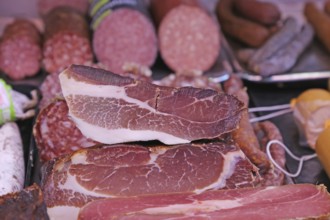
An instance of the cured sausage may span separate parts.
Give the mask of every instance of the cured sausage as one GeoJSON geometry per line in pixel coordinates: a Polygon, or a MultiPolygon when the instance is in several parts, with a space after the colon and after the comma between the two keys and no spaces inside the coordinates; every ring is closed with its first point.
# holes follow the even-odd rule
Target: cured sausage
{"type": "Polygon", "coordinates": [[[19,80],[36,75],[40,69],[41,61],[42,57],[41,46],[41,37],[39,32],[37,28],[28,20],[19,19],[5,27],[3,35],[0,41],[0,68],[9,77],[14,80],[19,80]]]}
{"type": "Polygon", "coordinates": [[[220,0],[216,8],[217,13],[222,29],[225,33],[247,45],[253,47],[259,47],[265,43],[267,39],[271,36],[272,32],[268,28],[263,26],[259,24],[240,17],[234,14],[233,10],[234,6],[233,4],[233,0],[220,0]]]}
{"type": "Polygon", "coordinates": [[[89,5],[89,1],[87,0],[44,0],[38,0],[37,3],[38,10],[41,15],[45,15],[51,11],[53,9],[60,6],[68,6],[73,8],[84,14],[86,14],[88,10],[89,5]]]}
{"type": "Polygon", "coordinates": [[[300,29],[300,27],[296,19],[292,17],[290,17],[285,20],[283,27],[275,34],[265,42],[265,44],[254,53],[249,61],[249,67],[253,66],[254,64],[259,63],[269,58],[273,55],[280,49],[284,47],[293,41],[294,37],[299,33],[300,29]]]}
{"type": "Polygon", "coordinates": [[[265,77],[280,73],[283,73],[291,69],[296,63],[301,54],[302,54],[312,41],[314,36],[314,31],[310,24],[306,24],[300,32],[296,34],[296,35],[290,43],[284,46],[280,49],[268,59],[260,63],[256,63],[250,62],[249,69],[265,77]]]}
{"type": "Polygon", "coordinates": [[[144,1],[140,0],[126,1],[117,0],[111,1],[99,1],[95,0],[91,7],[92,25],[94,30],[93,41],[93,49],[98,61],[106,65],[109,70],[116,73],[120,73],[124,72],[123,67],[126,63],[134,63],[148,67],[152,66],[156,58],[158,49],[157,44],[157,38],[155,29],[149,17],[144,1]]]}
{"type": "Polygon", "coordinates": [[[20,132],[16,123],[12,122],[6,122],[0,129],[0,159],[1,157],[0,164],[0,195],[5,195],[5,194],[19,191],[23,189],[25,172],[23,149],[22,138],[21,140],[20,132]]]}
{"type": "Polygon", "coordinates": [[[61,155],[69,153],[79,149],[92,146],[96,144],[96,142],[90,140],[83,136],[72,121],[68,117],[68,108],[64,100],[56,100],[50,104],[45,108],[41,110],[37,117],[35,124],[33,128],[33,134],[35,138],[37,146],[39,150],[40,159],[43,161],[47,161],[61,155]]]}
{"type": "Polygon", "coordinates": [[[46,76],[40,87],[40,90],[42,97],[39,103],[39,109],[42,109],[52,102],[56,97],[62,97],[62,94],[59,80],[58,75],[59,77],[59,73],[54,73],[46,76]]]}
{"type": "Polygon", "coordinates": [[[162,1],[154,0],[151,3],[151,9],[154,19],[158,25],[158,33],[160,53],[166,65],[176,72],[197,70],[201,71],[205,71],[211,68],[218,57],[220,50],[220,38],[218,24],[202,7],[197,1],[173,0],[162,1]]]}
{"type": "MultiPolygon", "coordinates": [[[[283,139],[281,134],[279,130],[276,126],[276,125],[269,121],[259,122],[258,125],[254,128],[260,128],[259,132],[255,131],[260,134],[261,134],[262,138],[260,140],[260,144],[263,152],[266,152],[266,147],[267,143],[271,140],[277,140],[283,143],[283,139]]],[[[285,177],[283,173],[277,168],[275,166],[271,166],[271,168],[265,173],[261,175],[262,179],[260,182],[261,187],[262,186],[274,186],[283,185],[285,177]]],[[[270,152],[272,157],[277,164],[284,169],[285,169],[286,158],[285,157],[285,151],[282,147],[277,144],[275,144],[270,148],[270,152]]]]}
{"type": "MultiPolygon", "coordinates": [[[[249,113],[246,111],[244,111],[240,120],[238,129],[232,131],[232,135],[233,139],[253,164],[255,164],[259,169],[260,174],[264,174],[270,169],[271,165],[265,153],[261,151],[260,145],[257,137],[254,131],[253,127],[249,121],[249,113]]],[[[224,88],[227,93],[235,95],[242,101],[243,101],[246,107],[248,107],[249,99],[248,95],[246,91],[243,87],[243,83],[236,75],[232,75],[229,80],[225,82],[224,88]]]]}
{"type": "Polygon", "coordinates": [[[92,47],[91,49],[88,25],[86,19],[77,11],[68,7],[57,7],[46,15],[45,20],[45,27],[43,55],[44,55],[43,64],[46,71],[50,73],[55,73],[62,70],[72,64],[80,64],[91,63],[93,58],[92,47]]]}
{"type": "MultiPolygon", "coordinates": [[[[305,6],[304,12],[307,19],[313,27],[317,36],[319,39],[323,44],[328,51],[330,51],[330,37],[329,39],[330,33],[330,16],[328,15],[324,12],[316,7],[316,5],[311,2],[307,2],[305,6]]],[[[328,5],[326,8],[329,7],[328,5]]]]}
{"type": "Polygon", "coordinates": [[[234,0],[234,7],[239,14],[246,18],[255,22],[257,22],[264,25],[274,25],[279,21],[281,17],[281,13],[278,7],[274,4],[267,2],[261,2],[257,0],[234,0]]]}

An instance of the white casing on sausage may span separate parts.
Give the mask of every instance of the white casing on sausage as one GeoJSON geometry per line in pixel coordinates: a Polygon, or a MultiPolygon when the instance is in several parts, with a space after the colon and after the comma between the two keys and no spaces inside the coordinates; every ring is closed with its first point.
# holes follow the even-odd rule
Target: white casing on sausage
{"type": "Polygon", "coordinates": [[[23,151],[23,146],[19,130],[17,124],[13,122],[8,122],[3,125],[0,129],[0,190],[0,196],[5,194],[14,192],[19,191],[23,189],[24,181],[25,170],[23,151]]]}

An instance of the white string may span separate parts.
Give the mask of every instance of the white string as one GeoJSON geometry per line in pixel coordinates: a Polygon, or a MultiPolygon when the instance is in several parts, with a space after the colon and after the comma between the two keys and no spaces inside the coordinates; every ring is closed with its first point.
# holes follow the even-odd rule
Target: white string
{"type": "Polygon", "coordinates": [[[268,106],[260,107],[249,108],[249,112],[251,113],[256,112],[271,111],[284,109],[291,108],[291,104],[283,104],[281,105],[268,106]]]}
{"type": "Polygon", "coordinates": [[[271,118],[272,118],[285,114],[292,112],[293,111],[290,107],[290,109],[286,109],[272,113],[262,116],[258,117],[255,117],[250,119],[250,123],[253,123],[261,121],[270,119],[271,118]]]}
{"type": "Polygon", "coordinates": [[[266,148],[266,152],[268,156],[271,161],[280,171],[284,173],[288,176],[293,177],[298,177],[301,172],[303,164],[303,162],[311,159],[317,157],[317,155],[316,153],[308,155],[305,155],[301,157],[298,157],[291,152],[283,143],[277,140],[272,140],[268,142],[266,148]],[[297,169],[296,173],[293,174],[288,172],[285,170],[280,166],[277,163],[273,158],[270,151],[270,148],[272,144],[278,144],[282,147],[283,147],[287,154],[288,152],[289,156],[298,161],[299,161],[298,169],[297,169]]]}

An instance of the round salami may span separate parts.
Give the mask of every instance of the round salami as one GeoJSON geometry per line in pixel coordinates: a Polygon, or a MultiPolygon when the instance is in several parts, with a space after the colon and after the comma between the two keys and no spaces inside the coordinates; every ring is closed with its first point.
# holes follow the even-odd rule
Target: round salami
{"type": "Polygon", "coordinates": [[[46,76],[46,77],[40,86],[40,90],[42,97],[39,103],[39,109],[42,109],[52,102],[56,97],[62,97],[61,87],[60,84],[58,76],[59,76],[59,73],[53,73],[55,74],[50,74],[46,76]]]}
{"type": "Polygon", "coordinates": [[[80,64],[91,63],[93,59],[92,49],[90,44],[88,24],[82,14],[71,8],[65,7],[58,7],[51,11],[45,18],[45,38],[43,52],[44,57],[43,64],[47,72],[51,73],[55,73],[60,71],[72,64],[80,64]]]}
{"type": "Polygon", "coordinates": [[[219,29],[215,19],[208,15],[206,11],[197,4],[192,4],[193,0],[188,4],[184,1],[152,1],[151,8],[156,21],[159,21],[158,35],[160,51],[162,57],[164,61],[170,68],[176,72],[196,70],[203,71],[210,69],[215,62],[219,54],[220,48],[220,40],[219,29]],[[172,6],[168,3],[173,3],[172,6]]]}
{"type": "Polygon", "coordinates": [[[94,23],[93,49],[97,59],[108,67],[108,69],[116,73],[120,73],[124,72],[123,67],[126,63],[137,63],[137,64],[149,67],[153,65],[157,55],[157,39],[154,27],[151,22],[145,14],[135,8],[122,6],[124,7],[112,9],[111,13],[104,12],[106,16],[100,17],[100,19],[92,19],[97,21],[97,25],[94,23]]]}
{"type": "Polygon", "coordinates": [[[50,104],[45,108],[41,110],[37,117],[36,122],[33,128],[33,134],[35,138],[39,152],[40,158],[43,161],[47,161],[54,158],[59,156],[65,154],[84,148],[93,146],[97,143],[83,136],[75,125],[73,121],[68,118],[68,108],[64,100],[56,100],[50,104]]]}
{"type": "Polygon", "coordinates": [[[14,80],[18,80],[23,79],[27,77],[33,76],[37,74],[39,70],[42,56],[41,49],[41,41],[40,34],[38,30],[31,22],[27,20],[19,19],[8,25],[5,29],[2,37],[0,43],[0,67],[4,73],[14,80]]]}

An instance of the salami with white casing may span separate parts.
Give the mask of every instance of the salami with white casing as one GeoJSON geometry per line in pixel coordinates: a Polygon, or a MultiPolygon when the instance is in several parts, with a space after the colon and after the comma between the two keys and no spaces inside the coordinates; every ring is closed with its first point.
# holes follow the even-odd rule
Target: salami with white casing
{"type": "Polygon", "coordinates": [[[0,129],[0,190],[0,196],[5,194],[14,192],[19,191],[23,189],[25,172],[23,148],[22,140],[21,139],[20,132],[16,123],[12,122],[8,122],[3,125],[0,129]]]}

